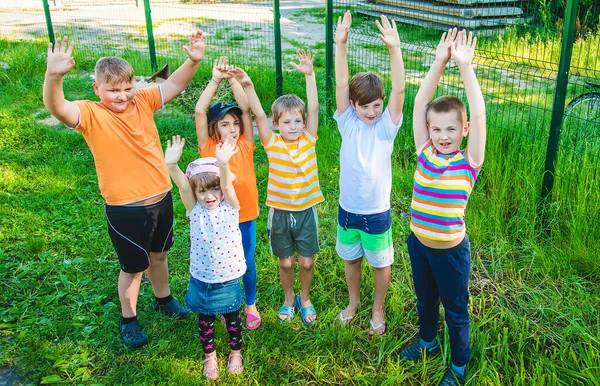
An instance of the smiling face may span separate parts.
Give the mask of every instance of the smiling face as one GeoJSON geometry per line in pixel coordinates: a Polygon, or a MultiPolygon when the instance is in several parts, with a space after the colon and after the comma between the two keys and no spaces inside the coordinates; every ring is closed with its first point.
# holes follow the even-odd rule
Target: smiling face
{"type": "Polygon", "coordinates": [[[273,124],[276,129],[278,129],[282,137],[286,141],[294,141],[298,139],[304,130],[305,124],[304,118],[301,112],[296,110],[289,110],[282,113],[279,117],[278,121],[273,121],[273,124]]]}
{"type": "Polygon", "coordinates": [[[446,154],[450,154],[459,150],[463,138],[468,134],[469,128],[469,122],[463,123],[460,112],[454,110],[444,112],[436,112],[430,111],[428,115],[428,123],[427,125],[430,137],[435,147],[439,153],[446,154]]]}
{"type": "Polygon", "coordinates": [[[112,82],[104,82],[104,80],[100,80],[94,83],[93,86],[95,93],[100,99],[101,103],[110,110],[118,113],[125,111],[133,99],[135,92],[132,81],[112,82]]]}
{"type": "Polygon", "coordinates": [[[237,141],[240,135],[241,131],[241,123],[240,118],[232,114],[227,113],[225,116],[216,122],[215,130],[221,142],[228,136],[233,137],[237,141]]]}
{"type": "Polygon", "coordinates": [[[211,188],[201,189],[196,191],[196,198],[199,203],[209,210],[215,210],[223,200],[223,194],[220,186],[215,186],[211,188]]]}
{"type": "Polygon", "coordinates": [[[363,105],[350,101],[355,110],[357,114],[359,119],[365,123],[370,125],[374,124],[377,120],[383,113],[383,98],[378,98],[371,102],[363,105]]]}

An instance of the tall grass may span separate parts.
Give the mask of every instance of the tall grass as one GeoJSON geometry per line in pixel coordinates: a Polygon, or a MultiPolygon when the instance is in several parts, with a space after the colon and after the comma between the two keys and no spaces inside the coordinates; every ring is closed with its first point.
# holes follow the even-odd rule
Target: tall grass
{"type": "MultiPolygon", "coordinates": [[[[45,116],[41,96],[46,45],[40,42],[13,42],[0,40],[0,61],[10,63],[9,71],[1,74],[0,105],[0,336],[0,366],[17,368],[23,383],[110,384],[204,384],[200,362],[204,355],[197,340],[196,319],[172,320],[151,311],[152,291],[147,281],[142,284],[138,308],[140,320],[151,341],[148,347],[135,351],[126,350],[118,336],[119,303],[116,288],[118,265],[108,237],[91,154],[80,135],[61,126],[45,126],[36,119],[45,116]]],[[[469,385],[600,385],[600,323],[598,309],[600,298],[597,270],[599,196],[596,159],[563,157],[557,168],[557,183],[552,197],[550,237],[536,227],[542,168],[545,148],[540,138],[518,134],[519,127],[498,127],[499,120],[490,124],[486,160],[467,210],[467,225],[472,244],[471,310],[473,355],[468,370],[469,385]]],[[[341,329],[334,324],[336,316],[347,302],[343,265],[334,251],[339,171],[339,137],[335,124],[322,114],[317,147],[320,179],[326,202],[319,205],[321,251],[317,256],[312,299],[319,316],[314,328],[305,328],[297,317],[291,325],[278,324],[276,314],[283,300],[276,259],[269,253],[264,202],[267,173],[266,157],[259,145],[255,156],[261,208],[258,224],[258,306],[264,317],[261,329],[244,334],[245,366],[243,376],[233,377],[225,372],[226,334],[219,328],[217,335],[221,379],[215,384],[302,385],[344,384],[413,385],[436,384],[449,360],[448,338],[441,327],[444,352],[422,364],[400,362],[390,353],[415,339],[419,331],[408,257],[404,242],[409,230],[407,217],[415,162],[410,125],[410,104],[417,86],[408,86],[405,120],[395,144],[392,204],[396,257],[386,306],[388,334],[369,342],[367,335],[373,284],[371,269],[364,267],[361,307],[351,326],[341,329]]],[[[156,119],[162,139],[180,133],[190,140],[181,164],[197,157],[192,111],[197,93],[211,73],[206,60],[191,88],[156,119]]],[[[175,188],[176,243],[169,254],[172,293],[182,299],[188,278],[188,225],[175,188]]],[[[67,98],[95,98],[89,86],[95,57],[81,49],[76,51],[77,68],[64,80],[67,98]]],[[[266,108],[274,98],[273,74],[263,69],[250,69],[266,108]]],[[[286,91],[304,95],[303,79],[292,73],[286,75],[286,91]]],[[[138,73],[147,72],[147,62],[130,57],[138,73]]],[[[528,125],[539,125],[544,119],[532,114],[528,125]]]]}

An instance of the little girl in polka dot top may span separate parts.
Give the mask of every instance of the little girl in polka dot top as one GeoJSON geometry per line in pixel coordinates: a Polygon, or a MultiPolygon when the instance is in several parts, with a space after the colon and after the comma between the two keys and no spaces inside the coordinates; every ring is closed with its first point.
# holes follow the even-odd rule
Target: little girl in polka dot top
{"type": "Polygon", "coordinates": [[[214,339],[214,323],[216,315],[223,315],[230,340],[230,350],[227,369],[232,374],[242,373],[242,331],[240,315],[241,291],[240,279],[246,271],[246,266],[240,230],[238,224],[240,205],[233,186],[233,177],[229,165],[229,159],[238,151],[235,138],[229,137],[217,146],[216,156],[197,159],[189,164],[184,174],[177,164],[181,156],[185,140],[179,136],[173,136],[171,141],[167,141],[165,160],[170,175],[179,190],[181,199],[186,209],[186,214],[190,221],[190,279],[186,299],[188,307],[199,314],[199,328],[200,340],[205,354],[203,374],[209,380],[218,379],[219,372],[214,339]]]}

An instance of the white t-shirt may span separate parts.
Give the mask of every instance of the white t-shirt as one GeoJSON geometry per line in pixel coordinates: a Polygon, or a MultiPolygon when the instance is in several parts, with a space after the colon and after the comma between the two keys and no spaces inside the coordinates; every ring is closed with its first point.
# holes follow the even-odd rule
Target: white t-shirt
{"type": "Polygon", "coordinates": [[[197,202],[191,212],[186,215],[190,221],[190,274],[198,280],[207,283],[221,283],[242,277],[246,270],[246,265],[243,248],[241,234],[238,221],[240,212],[223,201],[215,210],[209,210],[197,202]]]}
{"type": "Polygon", "coordinates": [[[387,108],[375,123],[370,125],[361,121],[353,107],[349,106],[347,110],[341,115],[336,110],[334,117],[338,124],[338,128],[342,138],[342,143],[340,153],[340,193],[339,204],[345,211],[357,214],[373,214],[385,212],[390,209],[390,198],[392,181],[391,170],[391,157],[394,141],[402,121],[402,115],[397,125],[393,123],[389,112],[387,108]]]}

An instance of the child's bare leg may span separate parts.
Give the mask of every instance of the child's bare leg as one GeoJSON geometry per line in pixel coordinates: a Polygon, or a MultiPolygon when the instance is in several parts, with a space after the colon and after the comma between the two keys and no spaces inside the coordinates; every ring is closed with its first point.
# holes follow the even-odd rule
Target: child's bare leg
{"type": "MultiPolygon", "coordinates": [[[[301,289],[300,293],[301,305],[303,307],[308,307],[312,304],[309,298],[310,293],[310,289],[313,281],[314,275],[314,257],[305,257],[298,254],[298,263],[300,267],[300,277],[301,289]]],[[[308,315],[304,320],[309,323],[316,319],[316,315],[312,314],[313,315],[308,315]]]]}
{"type": "Polygon", "coordinates": [[[168,263],[166,255],[166,252],[150,252],[150,265],[146,271],[151,282],[154,293],[156,298],[163,298],[170,295],[170,290],[168,280],[168,263]]]}
{"type": "Polygon", "coordinates": [[[120,271],[118,282],[118,290],[122,313],[122,317],[129,318],[136,316],[136,308],[140,285],[143,272],[133,273],[128,273],[120,271]]]}
{"type": "MultiPolygon", "coordinates": [[[[285,299],[284,304],[288,306],[293,306],[294,300],[294,272],[295,258],[293,255],[288,258],[279,258],[280,274],[280,278],[281,282],[285,295],[285,299]]],[[[284,315],[279,314],[279,318],[283,320],[285,319],[289,319],[289,317],[284,315]]]]}
{"type": "Polygon", "coordinates": [[[375,297],[372,312],[372,320],[374,325],[376,326],[380,324],[385,320],[384,305],[391,277],[391,265],[386,267],[378,268],[373,268],[374,272],[374,285],[375,297]]]}
{"type": "Polygon", "coordinates": [[[354,316],[358,307],[360,304],[360,290],[362,275],[362,257],[354,260],[345,260],[345,273],[349,296],[349,303],[345,310],[342,311],[342,317],[354,316]]]}

